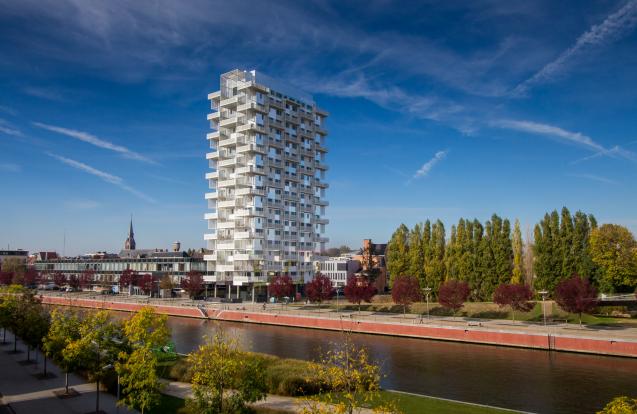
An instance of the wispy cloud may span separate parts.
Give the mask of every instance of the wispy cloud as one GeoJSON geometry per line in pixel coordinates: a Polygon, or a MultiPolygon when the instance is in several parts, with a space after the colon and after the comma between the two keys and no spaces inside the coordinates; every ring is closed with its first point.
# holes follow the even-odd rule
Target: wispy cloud
{"type": "Polygon", "coordinates": [[[12,173],[17,173],[22,171],[22,167],[20,165],[13,163],[0,163],[0,171],[12,173]]]}
{"type": "Polygon", "coordinates": [[[27,86],[21,90],[26,94],[35,97],[53,101],[58,102],[66,102],[67,98],[63,94],[57,90],[49,88],[36,87],[32,86],[27,86]]]}
{"type": "Polygon", "coordinates": [[[154,199],[147,195],[133,188],[124,182],[122,178],[100,170],[81,162],[75,160],[51,153],[46,153],[50,156],[67,165],[79,170],[95,176],[106,182],[114,185],[138,197],[139,198],[151,203],[157,203],[154,199]]]}
{"type": "Polygon", "coordinates": [[[572,162],[577,163],[604,156],[615,158],[622,158],[630,161],[637,162],[637,154],[618,146],[610,148],[606,148],[597,142],[592,138],[582,133],[570,131],[564,129],[556,126],[524,120],[512,120],[504,119],[490,122],[489,126],[505,129],[546,136],[556,140],[580,146],[596,152],[594,154],[572,162]]]}
{"type": "Polygon", "coordinates": [[[19,137],[23,137],[24,135],[21,131],[16,128],[7,121],[3,119],[0,118],[0,133],[5,133],[3,134],[19,137]]]}
{"type": "Polygon", "coordinates": [[[416,172],[407,182],[406,184],[408,184],[413,180],[421,178],[426,177],[435,166],[440,162],[445,159],[448,153],[448,150],[443,150],[436,152],[433,158],[432,158],[422,165],[416,172]]]}
{"type": "Polygon", "coordinates": [[[588,148],[597,151],[605,151],[604,147],[596,142],[591,138],[579,132],[572,132],[556,126],[540,123],[524,120],[511,120],[505,119],[491,122],[490,125],[496,127],[504,129],[513,130],[529,133],[542,135],[588,148]]]}
{"type": "Polygon", "coordinates": [[[89,133],[72,129],[56,126],[38,122],[33,122],[34,125],[40,128],[64,135],[68,136],[95,146],[101,148],[116,152],[127,158],[154,164],[156,162],[146,157],[123,146],[109,142],[89,133]]]}
{"type": "Polygon", "coordinates": [[[606,18],[602,23],[593,26],[576,40],[575,44],[561,53],[556,59],[547,64],[532,76],[521,83],[514,89],[512,94],[518,96],[523,95],[530,89],[537,85],[553,80],[556,76],[565,71],[575,58],[589,48],[597,46],[602,46],[622,37],[630,32],[637,24],[637,0],[631,0],[618,10],[606,18]]]}
{"type": "Polygon", "coordinates": [[[595,181],[607,184],[617,184],[617,182],[607,178],[600,176],[592,174],[567,174],[567,176],[595,181]]]}

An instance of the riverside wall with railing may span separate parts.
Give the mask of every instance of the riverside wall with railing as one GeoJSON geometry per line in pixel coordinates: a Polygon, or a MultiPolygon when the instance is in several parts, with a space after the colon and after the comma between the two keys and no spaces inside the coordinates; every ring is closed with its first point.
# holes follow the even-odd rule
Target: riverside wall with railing
{"type": "Polygon", "coordinates": [[[266,309],[254,305],[246,309],[240,304],[217,304],[213,306],[183,300],[165,304],[166,300],[145,300],[138,298],[115,298],[106,296],[102,298],[88,298],[69,296],[54,296],[42,295],[42,302],[46,304],[130,312],[135,312],[146,306],[153,306],[158,313],[174,316],[237,322],[285,326],[405,337],[529,348],[551,351],[563,351],[629,357],[637,357],[637,335],[616,335],[613,331],[603,332],[598,331],[592,332],[580,331],[570,328],[559,328],[527,327],[512,324],[502,327],[476,322],[445,320],[440,319],[435,321],[419,318],[409,318],[405,319],[387,316],[346,314],[331,312],[309,312],[296,309],[292,312],[284,312],[285,307],[270,306],[266,309]]]}

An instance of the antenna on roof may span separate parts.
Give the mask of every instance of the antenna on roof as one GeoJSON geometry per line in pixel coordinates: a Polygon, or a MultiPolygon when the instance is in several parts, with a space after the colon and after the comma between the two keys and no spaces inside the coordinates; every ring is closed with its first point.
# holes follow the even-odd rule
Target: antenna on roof
{"type": "Polygon", "coordinates": [[[63,245],[63,257],[66,257],[65,253],[66,245],[66,231],[64,228],[63,245]]]}

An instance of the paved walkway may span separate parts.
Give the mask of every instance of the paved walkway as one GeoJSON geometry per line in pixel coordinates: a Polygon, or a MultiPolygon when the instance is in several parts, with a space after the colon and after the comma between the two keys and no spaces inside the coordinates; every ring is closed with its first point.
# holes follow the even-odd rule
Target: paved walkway
{"type": "MultiPolygon", "coordinates": [[[[13,350],[13,335],[7,332],[7,341],[12,341],[6,345],[0,345],[0,413],[31,414],[35,413],[58,414],[74,413],[82,414],[95,412],[96,398],[95,383],[88,383],[81,377],[71,374],[69,380],[71,387],[78,392],[80,396],[64,399],[60,399],[54,395],[54,391],[64,390],[64,373],[49,361],[46,369],[56,377],[42,380],[37,379],[35,375],[42,372],[42,355],[38,353],[38,364],[23,365],[22,361],[26,360],[26,346],[18,340],[18,350],[23,352],[16,354],[8,353],[13,350]]],[[[124,407],[116,408],[116,398],[105,392],[100,392],[100,409],[106,413],[133,413],[124,407]]],[[[34,358],[33,351],[30,358],[34,358]]]]}
{"type": "MultiPolygon", "coordinates": [[[[268,394],[265,399],[252,404],[253,407],[266,408],[276,411],[280,411],[292,413],[297,413],[301,411],[302,400],[298,398],[275,395],[268,394]]],[[[171,382],[166,381],[166,387],[163,392],[165,394],[184,399],[191,396],[192,393],[191,384],[182,382],[171,381],[171,382]]],[[[361,409],[356,412],[362,414],[370,414],[374,412],[369,409],[361,409]]]]}

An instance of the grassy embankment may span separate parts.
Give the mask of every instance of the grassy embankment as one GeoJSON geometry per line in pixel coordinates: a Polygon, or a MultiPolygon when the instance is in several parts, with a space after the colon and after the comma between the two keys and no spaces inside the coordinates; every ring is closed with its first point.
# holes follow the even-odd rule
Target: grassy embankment
{"type": "MultiPolygon", "coordinates": [[[[311,373],[316,372],[312,362],[293,359],[285,359],[263,354],[251,353],[251,357],[263,360],[266,371],[266,381],[269,394],[297,397],[313,395],[317,393],[319,389],[318,379],[311,373]]],[[[442,400],[421,396],[411,395],[382,390],[378,405],[389,400],[393,401],[404,414],[421,413],[498,414],[508,412],[508,411],[451,401],[442,400]]],[[[159,374],[164,378],[176,381],[190,382],[191,376],[186,358],[181,358],[175,361],[160,363],[159,374]]],[[[149,413],[152,414],[175,413],[186,413],[184,400],[175,397],[163,395],[161,404],[149,413]]],[[[254,414],[277,414],[281,412],[268,409],[256,408],[254,414]]]]}
{"type": "MultiPolygon", "coordinates": [[[[469,318],[513,320],[513,314],[508,307],[502,308],[491,302],[467,302],[456,315],[434,302],[429,304],[429,311],[431,316],[455,316],[469,318]]],[[[609,325],[626,324],[632,326],[637,325],[637,314],[633,311],[631,318],[627,307],[617,307],[606,306],[598,308],[592,315],[583,315],[582,322],[588,325],[609,325]]],[[[367,312],[375,312],[403,314],[403,306],[393,304],[389,295],[378,295],[371,304],[361,304],[361,310],[367,312]]],[[[562,311],[553,301],[547,301],[545,305],[548,320],[566,321],[577,324],[579,323],[579,315],[562,311]]],[[[537,301],[534,308],[528,313],[515,312],[516,321],[537,322],[543,322],[542,303],[537,301]]],[[[336,301],[333,300],[319,308],[315,305],[305,305],[299,306],[304,310],[321,312],[336,311],[336,301]]],[[[425,315],[427,311],[426,303],[417,302],[407,308],[407,317],[415,315],[425,315]]],[[[354,312],[358,311],[358,306],[350,304],[345,301],[341,300],[338,308],[343,311],[354,312]]],[[[294,308],[294,304],[289,307],[294,308]]]]}

